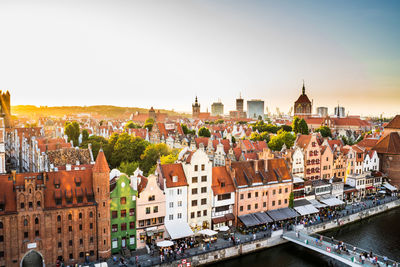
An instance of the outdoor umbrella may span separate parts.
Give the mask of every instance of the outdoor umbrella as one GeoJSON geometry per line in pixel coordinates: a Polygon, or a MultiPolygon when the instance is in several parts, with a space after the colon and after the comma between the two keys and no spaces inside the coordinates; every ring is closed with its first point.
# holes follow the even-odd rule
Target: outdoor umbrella
{"type": "Polygon", "coordinates": [[[168,240],[164,240],[164,241],[157,242],[157,246],[160,247],[168,247],[173,245],[174,244],[173,242],[168,240]]]}
{"type": "Polygon", "coordinates": [[[224,232],[224,231],[228,231],[229,229],[229,227],[227,226],[223,226],[221,227],[217,230],[224,232]]]}
{"type": "Polygon", "coordinates": [[[217,232],[210,229],[205,229],[200,231],[199,230],[198,234],[206,235],[208,236],[212,236],[217,234],[217,232]]]}

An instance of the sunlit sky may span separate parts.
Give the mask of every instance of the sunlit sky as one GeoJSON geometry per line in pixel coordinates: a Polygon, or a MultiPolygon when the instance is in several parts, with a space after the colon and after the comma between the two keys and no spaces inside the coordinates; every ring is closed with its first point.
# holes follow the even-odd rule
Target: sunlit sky
{"type": "Polygon", "coordinates": [[[400,112],[400,1],[232,1],[165,1],[104,1],[66,0],[34,1],[0,0],[0,90],[9,90],[12,95],[12,105],[26,104],[56,106],[61,105],[92,105],[103,104],[149,108],[173,109],[179,111],[191,111],[191,105],[197,94],[203,111],[219,98],[225,104],[225,113],[234,108],[235,98],[241,93],[245,100],[262,98],[269,110],[275,112],[276,107],[287,113],[301,92],[302,79],[305,80],[307,94],[314,102],[314,106],[328,106],[330,114],[338,103],[346,108],[346,113],[362,115],[392,115],[400,112]]]}

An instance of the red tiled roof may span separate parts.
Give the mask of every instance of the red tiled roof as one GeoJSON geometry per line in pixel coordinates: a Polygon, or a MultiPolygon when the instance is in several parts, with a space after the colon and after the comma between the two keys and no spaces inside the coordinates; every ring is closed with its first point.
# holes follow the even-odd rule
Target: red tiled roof
{"type": "Polygon", "coordinates": [[[379,139],[371,139],[368,138],[364,139],[357,143],[358,146],[366,148],[371,148],[377,144],[378,140],[379,139]]]}
{"type": "Polygon", "coordinates": [[[221,139],[223,140],[213,140],[213,146],[216,151],[216,149],[218,144],[220,143],[222,144],[224,148],[224,152],[227,154],[229,152],[230,146],[229,140],[225,139],[221,139]]]}
{"type": "Polygon", "coordinates": [[[199,137],[195,138],[195,140],[197,148],[199,148],[200,143],[201,143],[205,146],[203,147],[207,147],[208,143],[208,139],[210,138],[207,137],[199,137]]]}
{"type": "Polygon", "coordinates": [[[396,115],[385,127],[385,128],[396,129],[400,129],[400,115],[396,115]]]}
{"type": "Polygon", "coordinates": [[[302,103],[310,103],[311,105],[311,102],[306,94],[301,94],[297,100],[296,99],[295,104],[302,103]]]}
{"type": "Polygon", "coordinates": [[[106,158],[102,149],[101,149],[98,154],[96,160],[96,161],[93,168],[93,172],[105,172],[109,173],[110,171],[106,158]]]}
{"type": "Polygon", "coordinates": [[[164,177],[166,181],[166,184],[167,188],[177,187],[181,186],[185,186],[188,185],[186,177],[182,167],[182,164],[178,163],[174,163],[176,164],[169,164],[161,165],[161,169],[164,177]],[[177,175],[177,182],[173,182],[173,177],[177,175]]]}
{"type": "Polygon", "coordinates": [[[140,194],[146,187],[148,183],[148,179],[146,177],[139,175],[140,179],[140,182],[138,186],[138,193],[140,194]]]}
{"type": "Polygon", "coordinates": [[[233,181],[227,170],[225,166],[222,166],[218,167],[213,167],[212,170],[212,188],[214,195],[218,195],[228,193],[234,192],[235,191],[235,187],[234,186],[233,181]],[[221,186],[222,182],[226,186],[222,187],[221,186]]]}
{"type": "Polygon", "coordinates": [[[372,148],[375,150],[379,153],[398,154],[400,154],[400,135],[396,132],[392,132],[388,135],[387,135],[379,140],[378,143],[372,148]]]}
{"type": "Polygon", "coordinates": [[[247,160],[257,160],[258,158],[258,157],[257,153],[253,152],[251,153],[244,153],[244,159],[247,160]]]}
{"type": "Polygon", "coordinates": [[[307,147],[311,139],[311,135],[300,135],[297,137],[296,144],[296,145],[303,149],[307,147]]]}

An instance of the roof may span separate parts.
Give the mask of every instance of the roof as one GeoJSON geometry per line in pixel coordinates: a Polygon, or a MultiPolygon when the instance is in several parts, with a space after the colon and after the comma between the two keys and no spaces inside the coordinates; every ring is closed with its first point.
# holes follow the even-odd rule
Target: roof
{"type": "Polygon", "coordinates": [[[400,115],[396,115],[384,128],[396,129],[400,129],[400,115]]]}
{"type": "Polygon", "coordinates": [[[217,167],[213,167],[212,170],[212,188],[214,195],[217,195],[229,193],[236,191],[234,186],[233,181],[227,170],[225,166],[221,166],[217,167]],[[224,183],[224,187],[220,186],[224,183]]]}
{"type": "Polygon", "coordinates": [[[175,187],[186,186],[188,185],[186,177],[181,163],[176,163],[174,164],[169,164],[161,165],[161,170],[166,183],[166,187],[169,188],[175,187]],[[177,182],[173,182],[173,177],[177,175],[177,182]]]}
{"type": "Polygon", "coordinates": [[[398,154],[400,154],[400,135],[396,132],[391,132],[391,133],[380,139],[376,145],[372,148],[375,150],[379,153],[398,154]]]}
{"type": "Polygon", "coordinates": [[[311,102],[306,94],[301,94],[297,100],[296,99],[295,104],[302,103],[310,103],[311,105],[311,102]]]}
{"type": "Polygon", "coordinates": [[[140,178],[140,182],[138,186],[138,193],[140,194],[146,187],[148,183],[148,179],[145,177],[141,175],[137,176],[140,178]]]}
{"type": "Polygon", "coordinates": [[[96,161],[93,168],[93,172],[105,172],[109,173],[110,171],[105,155],[102,149],[100,149],[97,156],[96,161]]]}
{"type": "Polygon", "coordinates": [[[296,145],[303,149],[307,147],[310,141],[312,136],[310,135],[300,135],[297,137],[296,144],[296,145]]]}
{"type": "Polygon", "coordinates": [[[195,140],[197,148],[199,148],[200,143],[201,143],[205,146],[203,147],[207,147],[208,143],[208,139],[210,138],[207,137],[199,137],[195,138],[195,140]]]}
{"type": "Polygon", "coordinates": [[[358,146],[363,147],[368,149],[373,147],[377,144],[378,140],[379,139],[366,138],[357,143],[358,146]]]}

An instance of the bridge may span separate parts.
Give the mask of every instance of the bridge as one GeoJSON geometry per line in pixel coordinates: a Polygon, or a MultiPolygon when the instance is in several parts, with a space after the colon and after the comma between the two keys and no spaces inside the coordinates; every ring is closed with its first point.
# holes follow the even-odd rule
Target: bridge
{"type": "MultiPolygon", "coordinates": [[[[331,239],[321,235],[315,234],[309,235],[303,231],[289,231],[284,233],[282,237],[286,240],[320,253],[337,260],[350,266],[378,266],[372,264],[368,258],[365,259],[364,264],[361,262],[360,255],[363,253],[370,253],[368,251],[361,249],[349,244],[343,243],[348,251],[346,252],[342,251],[335,249],[335,248],[339,241],[331,239]]],[[[385,257],[374,254],[373,253],[373,257],[378,257],[378,262],[380,266],[396,266],[394,261],[387,259],[387,265],[385,265],[384,258],[385,257]]]]}

